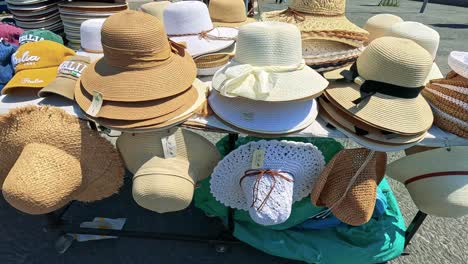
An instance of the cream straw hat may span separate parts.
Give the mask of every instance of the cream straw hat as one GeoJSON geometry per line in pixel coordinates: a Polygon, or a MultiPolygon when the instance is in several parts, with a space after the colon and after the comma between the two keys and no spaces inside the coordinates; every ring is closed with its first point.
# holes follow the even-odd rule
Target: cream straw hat
{"type": "Polygon", "coordinates": [[[246,13],[246,8],[245,4],[243,0],[211,0],[209,3],[209,10],[210,16],[213,22],[214,26],[221,27],[238,27],[248,23],[251,23],[257,21],[253,18],[247,17],[246,13]]]}
{"type": "Polygon", "coordinates": [[[277,22],[257,22],[245,25],[239,28],[239,33],[235,56],[231,62],[213,76],[212,87],[227,97],[242,97],[262,101],[290,101],[319,96],[329,83],[323,77],[313,70],[306,66],[302,57],[301,38],[299,30],[294,25],[277,22]]]}
{"type": "Polygon", "coordinates": [[[373,16],[367,20],[366,24],[364,25],[364,29],[368,31],[369,33],[369,37],[368,42],[370,42],[374,40],[375,39],[385,36],[392,26],[397,23],[402,22],[403,22],[403,19],[395,15],[391,14],[379,14],[373,16]]]}
{"type": "Polygon", "coordinates": [[[460,147],[442,148],[427,151],[414,154],[400,159],[389,164],[387,168],[387,175],[392,178],[402,183],[404,183],[418,209],[427,214],[436,216],[447,217],[460,217],[468,215],[468,147],[460,147]]]}
{"type": "Polygon", "coordinates": [[[197,76],[212,76],[220,69],[229,63],[234,56],[235,52],[235,43],[229,47],[220,51],[213,53],[201,55],[193,58],[197,67],[197,76]]]}
{"type": "Polygon", "coordinates": [[[347,75],[348,79],[355,82],[351,83],[335,82],[326,91],[327,95],[349,113],[359,120],[382,130],[404,135],[411,135],[420,134],[428,130],[432,126],[433,118],[429,105],[420,94],[432,66],[432,57],[426,50],[411,40],[391,37],[382,37],[371,42],[358,59],[355,65],[347,75]]]}
{"type": "Polygon", "coordinates": [[[152,2],[144,4],[140,7],[140,10],[145,13],[149,14],[156,17],[157,18],[162,22],[163,22],[163,15],[164,11],[167,6],[168,5],[172,3],[168,1],[160,1],[158,2],[152,2]]]}
{"type": "Polygon", "coordinates": [[[101,31],[103,24],[105,20],[103,17],[99,19],[91,19],[84,21],[81,25],[79,30],[80,32],[80,36],[81,50],[77,51],[77,55],[88,56],[93,62],[98,60],[104,56],[103,52],[103,48],[101,42],[101,31]]]}
{"type": "Polygon", "coordinates": [[[221,160],[215,168],[211,176],[210,183],[211,192],[216,200],[229,207],[248,211],[251,218],[260,225],[273,225],[283,223],[289,218],[293,203],[309,195],[317,177],[319,176],[325,165],[325,161],[321,152],[313,144],[300,142],[271,140],[271,141],[262,140],[243,145],[231,152],[221,160]]]}
{"type": "Polygon", "coordinates": [[[238,30],[234,28],[222,27],[215,27],[212,22],[209,14],[208,7],[203,3],[199,1],[183,1],[170,4],[166,8],[164,12],[164,25],[168,35],[174,42],[186,42],[189,54],[195,57],[203,54],[212,53],[226,48],[230,46],[234,43],[237,36],[238,30]]]}
{"type": "Polygon", "coordinates": [[[456,72],[458,74],[468,79],[468,52],[454,51],[452,51],[449,56],[448,59],[448,63],[452,70],[456,72]]]}

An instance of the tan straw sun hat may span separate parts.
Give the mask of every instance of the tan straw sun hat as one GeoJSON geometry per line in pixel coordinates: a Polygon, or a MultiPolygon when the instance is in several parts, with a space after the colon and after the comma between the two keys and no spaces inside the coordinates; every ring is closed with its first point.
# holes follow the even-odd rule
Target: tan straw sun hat
{"type": "Polygon", "coordinates": [[[336,82],[331,84],[325,93],[342,108],[359,120],[382,130],[404,135],[411,135],[420,134],[426,131],[432,126],[433,116],[428,104],[419,92],[424,88],[426,79],[431,70],[432,64],[432,57],[426,50],[411,40],[391,37],[382,37],[371,42],[348,72],[345,73],[346,77],[352,83],[336,82]]]}
{"type": "Polygon", "coordinates": [[[418,209],[427,214],[436,216],[447,217],[460,217],[468,215],[468,147],[464,146],[459,147],[441,148],[418,153],[407,156],[395,161],[388,165],[387,175],[405,185],[418,209]]]}
{"type": "Polygon", "coordinates": [[[210,16],[215,27],[238,27],[248,23],[257,21],[253,18],[247,17],[246,13],[246,8],[245,4],[243,0],[211,0],[208,5],[210,16]]]}
{"type": "Polygon", "coordinates": [[[163,12],[167,5],[171,4],[171,2],[169,1],[160,1],[156,2],[152,2],[143,4],[140,8],[141,11],[145,13],[149,14],[156,17],[157,18],[162,22],[163,22],[163,12]]]}
{"type": "Polygon", "coordinates": [[[364,29],[368,31],[369,33],[369,37],[368,42],[370,42],[374,40],[375,39],[385,36],[392,26],[397,23],[402,22],[403,22],[403,19],[398,16],[391,14],[377,14],[368,19],[365,25],[364,24],[364,29]]]}
{"type": "Polygon", "coordinates": [[[323,206],[328,207],[327,211],[331,211],[333,215],[343,222],[350,225],[357,226],[367,223],[372,216],[375,207],[377,186],[383,178],[385,173],[387,155],[383,152],[377,152],[362,148],[357,149],[345,149],[336,154],[333,159],[329,162],[316,181],[312,189],[311,196],[312,203],[316,206],[323,206]]]}
{"type": "Polygon", "coordinates": [[[133,197],[139,205],[150,210],[161,213],[182,210],[189,206],[191,202],[196,182],[208,177],[221,157],[215,146],[203,137],[191,131],[178,128],[173,128],[165,131],[136,134],[124,133],[117,139],[117,146],[129,171],[135,174],[133,182],[133,197]]]}
{"type": "Polygon", "coordinates": [[[122,161],[112,144],[102,137],[96,132],[89,129],[86,122],[81,121],[58,108],[29,106],[12,110],[7,114],[0,117],[0,152],[0,184],[5,199],[17,209],[30,214],[45,214],[56,210],[65,205],[72,200],[91,202],[108,197],[117,192],[123,183],[124,170],[122,161]]]}

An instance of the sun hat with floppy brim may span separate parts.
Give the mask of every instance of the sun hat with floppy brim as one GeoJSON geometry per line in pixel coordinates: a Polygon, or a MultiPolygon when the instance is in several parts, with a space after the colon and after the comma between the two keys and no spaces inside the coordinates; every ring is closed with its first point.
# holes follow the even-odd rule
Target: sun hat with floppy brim
{"type": "Polygon", "coordinates": [[[27,106],[11,110],[8,114],[0,116],[0,134],[2,139],[0,146],[2,153],[0,157],[0,184],[5,198],[11,205],[24,212],[31,214],[42,214],[51,212],[61,207],[72,200],[87,202],[98,200],[108,197],[117,192],[123,183],[124,170],[122,161],[118,153],[112,145],[95,131],[89,129],[86,123],[58,108],[48,107],[27,106]]]}
{"type": "Polygon", "coordinates": [[[365,30],[369,32],[369,37],[368,42],[370,42],[374,40],[375,39],[385,36],[392,26],[397,23],[402,22],[403,22],[403,19],[398,16],[391,14],[377,14],[368,19],[365,25],[364,26],[364,30],[365,30]]]}
{"type": "Polygon", "coordinates": [[[404,135],[411,135],[420,134],[431,127],[433,120],[433,116],[428,104],[420,94],[433,65],[431,56],[426,50],[411,40],[391,37],[383,37],[373,41],[363,52],[348,74],[351,83],[341,82],[335,82],[330,85],[325,92],[329,98],[333,99],[338,105],[359,120],[382,130],[404,135]]]}
{"type": "Polygon", "coordinates": [[[243,0],[213,0],[209,2],[208,9],[212,20],[215,27],[239,27],[246,24],[251,23],[257,21],[253,18],[247,17],[245,4],[243,0]]]}
{"type": "Polygon", "coordinates": [[[448,59],[448,63],[451,69],[457,73],[458,74],[468,79],[468,52],[454,51],[452,51],[449,55],[448,59]]]}
{"type": "Polygon", "coordinates": [[[302,53],[300,31],[294,26],[289,24],[277,22],[257,22],[245,25],[239,28],[239,34],[234,58],[230,63],[215,73],[211,86],[226,97],[241,97],[261,101],[279,102],[299,100],[320,95],[329,83],[318,73],[305,65],[302,53]]]}
{"type": "Polygon", "coordinates": [[[382,152],[377,152],[362,148],[358,149],[345,149],[336,154],[332,160],[327,165],[316,180],[311,193],[311,202],[316,206],[325,206],[336,217],[343,222],[350,225],[357,226],[363,225],[369,221],[373,214],[376,200],[376,194],[377,186],[384,177],[387,159],[386,153],[382,152]]]}
{"type": "Polygon", "coordinates": [[[210,76],[214,75],[217,71],[229,63],[230,60],[234,57],[235,53],[235,43],[229,47],[220,51],[214,53],[206,54],[194,57],[194,61],[197,67],[197,76],[210,76]]]}
{"type": "Polygon", "coordinates": [[[434,105],[430,103],[432,109],[434,114],[434,124],[440,128],[446,131],[456,135],[463,138],[468,138],[468,122],[459,119],[443,111],[434,105]]]}
{"type": "Polygon", "coordinates": [[[422,94],[429,103],[444,112],[454,117],[462,120],[468,123],[468,96],[465,96],[466,100],[460,100],[449,95],[434,89],[430,88],[434,85],[428,85],[422,92],[422,94]]]}
{"type": "Polygon", "coordinates": [[[405,185],[418,209],[427,214],[436,216],[447,217],[460,217],[468,214],[468,162],[466,162],[468,155],[468,147],[460,146],[447,148],[440,148],[410,155],[397,160],[389,164],[387,170],[387,175],[405,185]]]}
{"type": "Polygon", "coordinates": [[[275,225],[286,221],[289,217],[293,203],[299,201],[308,195],[317,178],[325,165],[324,157],[318,148],[310,143],[270,140],[271,141],[261,140],[243,145],[231,152],[220,161],[211,175],[210,184],[211,192],[216,200],[229,207],[248,211],[252,219],[260,225],[275,225]]]}

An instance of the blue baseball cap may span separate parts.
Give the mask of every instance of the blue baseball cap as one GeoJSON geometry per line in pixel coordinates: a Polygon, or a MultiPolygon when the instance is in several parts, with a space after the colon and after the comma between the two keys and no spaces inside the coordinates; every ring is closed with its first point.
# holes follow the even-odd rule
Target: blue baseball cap
{"type": "Polygon", "coordinates": [[[14,68],[11,60],[11,56],[15,53],[18,47],[5,41],[0,41],[0,92],[3,88],[5,84],[6,85],[14,75],[14,68]]]}

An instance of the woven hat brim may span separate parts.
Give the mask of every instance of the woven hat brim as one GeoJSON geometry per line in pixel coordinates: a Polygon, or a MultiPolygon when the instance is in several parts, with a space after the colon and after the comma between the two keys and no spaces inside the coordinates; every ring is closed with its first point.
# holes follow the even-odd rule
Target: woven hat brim
{"type": "Polygon", "coordinates": [[[356,40],[345,37],[340,36],[340,35],[336,36],[332,35],[327,35],[327,33],[312,32],[304,33],[304,31],[301,35],[303,42],[309,40],[322,40],[331,41],[348,45],[355,48],[360,48],[364,47],[364,42],[360,40],[356,40]]]}
{"type": "Polygon", "coordinates": [[[68,99],[73,100],[75,99],[74,94],[75,86],[78,81],[75,79],[68,78],[64,77],[58,77],[51,83],[47,86],[42,89],[38,92],[38,96],[42,97],[46,97],[50,95],[55,94],[64,97],[68,99]]]}
{"type": "Polygon", "coordinates": [[[237,28],[244,25],[258,21],[255,19],[250,17],[246,17],[248,18],[245,21],[241,22],[228,22],[214,21],[212,22],[215,27],[230,27],[237,28]]]}
{"type": "Polygon", "coordinates": [[[44,87],[48,85],[53,81],[54,81],[57,75],[57,71],[58,65],[57,67],[53,67],[38,69],[23,70],[16,73],[13,77],[5,86],[2,90],[2,94],[6,94],[11,92],[11,90],[21,88],[28,88],[39,89],[44,87]]]}
{"type": "Polygon", "coordinates": [[[95,62],[102,58],[103,58],[104,54],[102,53],[92,53],[81,50],[78,50],[76,53],[77,55],[86,56],[90,58],[91,60],[91,62],[95,62]]]}
{"type": "MultiPolygon", "coordinates": [[[[191,56],[194,57],[205,54],[212,53],[222,50],[232,45],[236,41],[232,40],[216,40],[200,38],[197,34],[197,36],[178,36],[170,37],[171,40],[177,42],[185,42],[187,45],[187,49],[191,56]]],[[[217,27],[211,31],[207,34],[217,37],[223,37],[236,38],[238,34],[238,29],[234,28],[226,27],[217,27]]]]}
{"type": "Polygon", "coordinates": [[[95,91],[100,92],[103,96],[103,100],[123,102],[135,102],[160,99],[181,93],[189,87],[196,78],[196,67],[194,62],[190,55],[186,51],[184,57],[179,56],[175,54],[163,64],[156,67],[138,70],[127,70],[111,66],[106,61],[105,57],[88,66],[83,73],[81,78],[81,82],[84,88],[91,94],[95,91]]]}
{"type": "MultiPolygon", "coordinates": [[[[324,89],[328,86],[328,81],[314,70],[308,67],[304,67],[303,69],[289,72],[277,73],[270,73],[273,79],[277,80],[275,87],[265,98],[249,98],[252,99],[262,101],[277,102],[294,101],[303,99],[316,97],[321,94],[324,89]],[[311,85],[303,85],[306,83],[311,85]]],[[[218,91],[221,89],[221,85],[226,78],[225,71],[231,67],[239,65],[240,64],[233,59],[231,62],[214,74],[212,82],[212,87],[218,91]]]]}
{"type": "Polygon", "coordinates": [[[433,105],[442,111],[448,114],[464,121],[468,123],[468,102],[460,101],[452,97],[448,96],[446,98],[442,97],[446,95],[442,94],[439,94],[439,92],[426,88],[422,92],[422,94],[431,105],[433,105]],[[459,101],[456,103],[455,102],[455,100],[459,101]]]}
{"type": "Polygon", "coordinates": [[[421,94],[412,99],[405,99],[377,93],[358,105],[354,104],[353,101],[361,97],[358,85],[353,83],[333,83],[326,91],[327,96],[337,103],[340,107],[354,116],[359,120],[375,127],[398,134],[407,135],[412,135],[419,134],[429,129],[433,122],[433,116],[429,106],[421,94]]]}
{"type": "Polygon", "coordinates": [[[285,134],[304,129],[312,123],[318,115],[317,104],[315,100],[288,102],[271,102],[253,101],[248,99],[238,98],[229,98],[221,96],[218,92],[212,91],[209,97],[209,103],[214,113],[221,119],[227,123],[243,130],[250,131],[261,134],[285,134]],[[278,120],[284,120],[279,123],[278,120]]]}
{"type": "Polygon", "coordinates": [[[464,138],[468,138],[468,123],[453,116],[444,112],[436,107],[436,106],[431,104],[431,107],[433,111],[435,120],[434,123],[439,127],[449,132],[464,138]]]}

